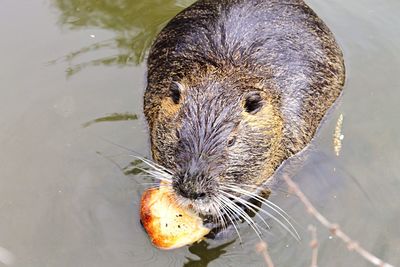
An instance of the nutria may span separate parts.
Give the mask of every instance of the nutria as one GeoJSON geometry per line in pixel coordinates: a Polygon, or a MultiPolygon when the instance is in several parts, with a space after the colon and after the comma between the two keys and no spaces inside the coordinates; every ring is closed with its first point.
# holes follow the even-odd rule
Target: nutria
{"type": "MultiPolygon", "coordinates": [[[[220,207],[224,200],[245,196],[238,190],[227,190],[238,186],[251,192],[268,180],[285,160],[304,149],[313,137],[324,115],[341,93],[345,77],[342,53],[331,32],[319,17],[301,0],[200,0],[174,17],[159,34],[151,48],[148,59],[148,83],[144,98],[144,111],[149,126],[152,155],[156,163],[164,167],[172,177],[172,188],[181,199],[202,213],[218,213],[213,207],[220,207]],[[231,195],[220,195],[224,189],[231,195]]],[[[232,206],[227,212],[232,214],[238,211],[232,206]]]]}

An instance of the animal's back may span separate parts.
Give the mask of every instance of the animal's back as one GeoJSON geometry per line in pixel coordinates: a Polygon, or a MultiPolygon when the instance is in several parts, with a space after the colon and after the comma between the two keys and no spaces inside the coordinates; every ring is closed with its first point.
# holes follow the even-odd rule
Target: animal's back
{"type": "Polygon", "coordinates": [[[173,81],[178,81],[185,77],[194,76],[212,67],[222,72],[231,73],[236,71],[242,75],[247,72],[249,76],[258,77],[263,80],[262,90],[279,96],[278,103],[284,123],[285,144],[290,154],[296,153],[309,143],[323,116],[338,96],[344,83],[344,65],[341,52],[331,32],[312,10],[301,0],[200,0],[171,20],[159,35],[151,50],[148,62],[148,86],[145,97],[145,113],[151,127],[157,112],[160,99],[168,92],[169,84],[173,81]]]}

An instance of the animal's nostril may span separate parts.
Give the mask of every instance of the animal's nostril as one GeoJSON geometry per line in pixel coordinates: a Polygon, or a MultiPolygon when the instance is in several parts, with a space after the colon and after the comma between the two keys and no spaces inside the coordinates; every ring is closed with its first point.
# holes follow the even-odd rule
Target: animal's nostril
{"type": "Polygon", "coordinates": [[[182,196],[186,198],[192,199],[195,200],[202,200],[206,198],[207,194],[204,192],[196,192],[189,190],[185,188],[178,187],[178,193],[182,196]]]}
{"type": "Polygon", "coordinates": [[[185,184],[180,184],[175,187],[175,189],[180,196],[191,199],[197,199],[200,194],[199,194],[195,191],[189,187],[184,185],[185,184]]]}
{"type": "Polygon", "coordinates": [[[202,192],[200,193],[198,193],[196,198],[199,199],[204,199],[206,197],[206,193],[202,192]]]}
{"type": "Polygon", "coordinates": [[[186,198],[190,198],[191,195],[190,192],[189,192],[184,188],[180,186],[181,187],[176,188],[178,189],[178,193],[182,196],[186,198]]]}

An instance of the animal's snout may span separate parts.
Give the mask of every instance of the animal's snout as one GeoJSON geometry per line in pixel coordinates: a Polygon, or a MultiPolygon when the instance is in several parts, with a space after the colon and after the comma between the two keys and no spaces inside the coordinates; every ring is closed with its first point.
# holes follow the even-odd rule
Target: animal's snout
{"type": "Polygon", "coordinates": [[[206,191],[199,188],[199,186],[192,182],[181,182],[175,186],[177,193],[186,198],[194,200],[204,200],[208,195],[206,191]]]}

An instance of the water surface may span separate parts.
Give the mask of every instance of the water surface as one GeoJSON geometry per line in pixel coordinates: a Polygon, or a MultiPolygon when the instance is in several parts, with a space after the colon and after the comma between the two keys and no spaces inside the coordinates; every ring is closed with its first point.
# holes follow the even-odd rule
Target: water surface
{"type": "MultiPolygon", "coordinates": [[[[156,250],[150,243],[139,222],[138,202],[147,180],[136,171],[128,147],[149,157],[148,135],[142,112],[142,96],[145,86],[145,59],[148,48],[157,33],[168,20],[193,1],[165,0],[54,0],[30,1],[2,0],[0,4],[0,55],[0,101],[0,246],[14,255],[14,266],[208,266],[265,266],[262,257],[255,252],[257,237],[246,224],[241,227],[242,245],[237,240],[226,244],[210,241],[168,252],[156,250]]],[[[400,264],[399,162],[400,158],[400,107],[398,103],[400,96],[400,15],[400,2],[396,0],[371,1],[343,0],[312,1],[307,2],[329,25],[344,51],[348,78],[344,93],[335,109],[329,115],[304,158],[286,168],[322,213],[335,222],[368,249],[393,264],[400,264]],[[339,136],[342,146],[337,156],[333,140],[337,122],[342,114],[343,122],[339,136]]],[[[269,243],[271,255],[277,266],[310,266],[311,251],[309,247],[310,234],[307,230],[309,223],[318,226],[318,237],[320,245],[319,266],[370,266],[364,260],[350,252],[307,214],[298,199],[286,193],[287,189],[283,183],[272,195],[271,200],[283,207],[296,222],[302,241],[297,242],[270,219],[272,229],[263,236],[269,243]]]]}

